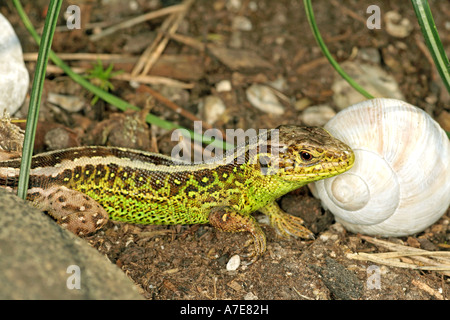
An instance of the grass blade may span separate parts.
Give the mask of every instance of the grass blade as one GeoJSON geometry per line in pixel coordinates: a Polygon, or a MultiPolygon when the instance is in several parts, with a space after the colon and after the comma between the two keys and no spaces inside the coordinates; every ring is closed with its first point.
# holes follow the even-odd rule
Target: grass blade
{"type": "Polygon", "coordinates": [[[441,41],[429,6],[427,0],[411,0],[413,6],[420,26],[427,46],[435,63],[437,69],[449,93],[450,93],[450,64],[441,41]]]}
{"type": "MultiPolygon", "coordinates": [[[[413,6],[420,26],[427,46],[433,59],[439,74],[448,92],[450,93],[450,64],[441,41],[427,0],[411,0],[413,6]]],[[[450,132],[446,131],[448,137],[450,138],[450,132]]]]}
{"type": "Polygon", "coordinates": [[[24,139],[24,143],[18,185],[18,196],[24,199],[26,198],[29,179],[29,172],[31,164],[31,159],[33,152],[36,128],[39,114],[39,110],[43,86],[45,80],[47,63],[50,50],[56,25],[60,9],[62,4],[62,0],[51,0],[49,5],[43,32],[42,40],[40,42],[39,52],[36,67],[33,84],[30,97],[30,102],[24,139]]]}
{"type": "Polygon", "coordinates": [[[314,36],[317,42],[323,53],[326,57],[335,70],[339,73],[339,75],[347,81],[352,87],[365,97],[369,99],[375,98],[364,89],[349,76],[340,66],[332,56],[324,42],[322,38],[319,30],[316,23],[315,19],[314,14],[310,0],[304,0],[304,4],[307,17],[314,36]]]}

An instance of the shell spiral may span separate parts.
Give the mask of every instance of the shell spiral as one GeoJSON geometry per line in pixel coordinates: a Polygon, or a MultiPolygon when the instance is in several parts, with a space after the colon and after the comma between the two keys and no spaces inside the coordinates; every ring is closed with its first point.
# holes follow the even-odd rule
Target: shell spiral
{"type": "Polygon", "coordinates": [[[403,236],[420,232],[438,220],[446,211],[450,204],[450,142],[444,131],[430,116],[420,109],[400,100],[390,99],[373,99],[352,106],[340,112],[326,124],[325,128],[335,137],[348,144],[355,152],[355,166],[348,171],[335,177],[316,182],[313,187],[324,206],[334,214],[337,221],[350,231],[363,234],[387,236],[403,236]]]}

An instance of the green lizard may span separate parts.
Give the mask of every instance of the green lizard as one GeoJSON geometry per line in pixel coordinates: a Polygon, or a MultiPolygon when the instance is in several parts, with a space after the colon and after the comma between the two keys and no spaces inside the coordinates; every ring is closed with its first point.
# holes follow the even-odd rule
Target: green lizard
{"type": "MultiPolygon", "coordinates": [[[[281,196],[310,182],[333,176],[350,169],[354,162],[354,154],[347,145],[336,139],[323,129],[315,127],[281,126],[253,139],[220,157],[200,163],[187,163],[159,154],[114,147],[81,147],[49,152],[34,156],[32,161],[27,199],[35,207],[47,212],[60,224],[76,234],[85,235],[94,232],[103,226],[109,218],[125,222],[143,224],[202,224],[209,223],[219,230],[231,232],[250,232],[254,248],[250,255],[253,262],[266,251],[266,236],[251,213],[258,210],[269,217],[272,225],[282,234],[305,238],[313,238],[313,234],[303,226],[302,219],[284,213],[274,201],[281,196]]],[[[0,184],[11,190],[16,190],[21,159],[0,161],[0,184]]]]}

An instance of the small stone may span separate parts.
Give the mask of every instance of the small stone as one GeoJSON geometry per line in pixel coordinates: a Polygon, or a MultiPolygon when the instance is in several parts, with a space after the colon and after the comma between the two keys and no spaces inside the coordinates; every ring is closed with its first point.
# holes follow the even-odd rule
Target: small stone
{"type": "Polygon", "coordinates": [[[217,92],[226,92],[231,91],[232,87],[231,82],[228,80],[222,80],[216,84],[216,88],[217,92]]]}
{"type": "MultiPolygon", "coordinates": [[[[393,99],[404,100],[404,96],[400,91],[399,85],[393,77],[380,67],[376,65],[346,61],[341,66],[359,85],[376,98],[391,98],[393,99]]],[[[348,82],[339,76],[335,76],[337,77],[332,86],[332,90],[334,91],[333,100],[339,110],[344,109],[349,106],[363,101],[367,99],[348,84],[348,82]]]]}
{"type": "Polygon", "coordinates": [[[387,11],[384,16],[386,25],[386,30],[388,34],[394,37],[399,38],[405,38],[410,34],[413,29],[413,25],[408,19],[403,17],[398,13],[394,11],[387,11]]]}
{"type": "Polygon", "coordinates": [[[240,257],[239,255],[235,255],[231,257],[226,266],[226,269],[229,271],[233,271],[237,270],[240,265],[240,257]]]}
{"type": "Polygon", "coordinates": [[[446,21],[444,25],[444,26],[446,30],[450,30],[450,21],[446,21]]]}
{"type": "Polygon", "coordinates": [[[365,61],[379,65],[381,60],[380,54],[377,48],[360,48],[358,52],[358,58],[365,61]]]}
{"type": "Polygon", "coordinates": [[[330,119],[334,117],[336,113],[330,106],[326,105],[319,105],[317,106],[311,106],[304,110],[302,116],[302,120],[306,125],[311,126],[324,126],[330,119]]]}
{"type": "Polygon", "coordinates": [[[246,90],[246,94],[247,98],[252,105],[260,110],[264,112],[269,113],[276,115],[280,115],[284,113],[284,107],[281,105],[276,96],[270,88],[266,86],[258,84],[253,84],[246,90]]]}
{"type": "Polygon", "coordinates": [[[85,105],[85,101],[76,96],[66,95],[53,93],[49,93],[47,99],[48,102],[59,106],[65,110],[72,113],[81,111],[85,105]]]}
{"type": "Polygon", "coordinates": [[[29,75],[23,60],[22,49],[18,38],[9,22],[4,16],[0,14],[0,99],[0,115],[6,109],[10,115],[13,115],[21,106],[26,96],[29,84],[29,75]]]}
{"type": "Polygon", "coordinates": [[[244,300],[258,300],[258,297],[254,294],[251,292],[247,293],[244,297],[244,300]]]}
{"type": "Polygon", "coordinates": [[[298,111],[302,111],[306,108],[310,106],[312,102],[310,99],[306,97],[296,101],[294,104],[294,108],[298,111]]]}
{"type": "Polygon", "coordinates": [[[211,95],[204,98],[202,102],[199,105],[199,110],[201,113],[204,120],[208,123],[212,125],[213,124],[222,116],[226,109],[226,107],[224,103],[220,97],[214,96],[211,95]]]}
{"type": "Polygon", "coordinates": [[[241,8],[242,4],[241,0],[227,0],[226,6],[228,10],[233,11],[237,11],[241,8]]]}
{"type": "Polygon", "coordinates": [[[60,128],[59,126],[49,130],[44,136],[44,140],[45,144],[49,150],[58,150],[73,147],[79,146],[78,137],[74,132],[62,126],[60,128]]]}
{"type": "Polygon", "coordinates": [[[286,80],[284,77],[280,76],[279,76],[274,80],[269,82],[269,85],[273,88],[277,90],[282,92],[287,90],[288,89],[288,85],[286,80]]]}
{"type": "Polygon", "coordinates": [[[246,17],[242,16],[237,16],[233,18],[232,25],[232,29],[234,30],[247,31],[251,31],[252,29],[252,24],[250,20],[246,17]]]}
{"type": "Polygon", "coordinates": [[[440,114],[436,119],[437,121],[444,130],[449,131],[450,131],[450,112],[448,112],[444,110],[440,114]]]}
{"type": "Polygon", "coordinates": [[[248,4],[248,9],[249,7],[250,11],[253,11],[254,12],[258,10],[258,3],[254,1],[250,1],[248,4]]]}
{"type": "Polygon", "coordinates": [[[327,242],[330,238],[332,234],[329,232],[326,232],[322,233],[319,237],[319,239],[323,241],[323,242],[327,242]]]}

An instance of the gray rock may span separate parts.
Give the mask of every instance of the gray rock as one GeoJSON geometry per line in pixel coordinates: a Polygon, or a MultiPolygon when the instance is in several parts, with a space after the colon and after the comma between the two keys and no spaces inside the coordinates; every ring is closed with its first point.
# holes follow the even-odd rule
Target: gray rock
{"type": "Polygon", "coordinates": [[[410,34],[414,28],[412,23],[406,18],[401,16],[398,12],[394,11],[387,11],[384,16],[385,24],[387,33],[392,36],[398,38],[404,38],[410,35],[410,34]]]}
{"type": "Polygon", "coordinates": [[[251,104],[251,105],[264,112],[269,113],[276,115],[280,115],[284,113],[284,108],[281,104],[276,96],[271,89],[267,86],[259,84],[252,84],[246,91],[246,95],[248,100],[251,104]]]}
{"type": "Polygon", "coordinates": [[[332,118],[337,114],[330,106],[326,105],[316,105],[318,106],[313,106],[306,108],[303,112],[301,117],[303,122],[308,126],[323,126],[332,118]]]}
{"type": "MultiPolygon", "coordinates": [[[[374,65],[357,62],[347,61],[341,64],[342,67],[359,85],[376,98],[389,98],[401,100],[404,100],[404,96],[401,92],[398,84],[394,78],[378,65],[374,65]]],[[[351,105],[367,100],[367,99],[347,83],[348,82],[339,76],[337,76],[332,86],[332,90],[334,91],[333,100],[339,110],[341,110],[351,105]]]]}
{"type": "Polygon", "coordinates": [[[19,41],[10,23],[4,16],[0,14],[0,91],[0,113],[2,114],[5,109],[7,110],[9,114],[14,114],[21,106],[25,98],[28,89],[29,81],[29,75],[24,63],[21,46],[19,41]]]}
{"type": "Polygon", "coordinates": [[[120,269],[82,239],[63,229],[43,213],[30,207],[24,201],[0,188],[0,284],[0,299],[142,299],[135,286],[120,269]]]}

